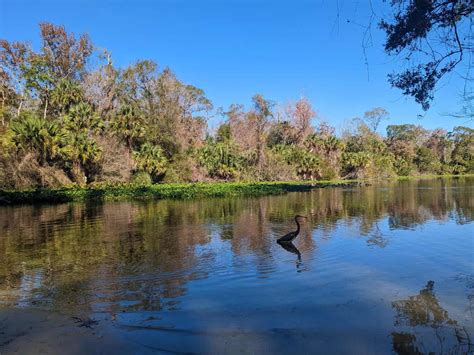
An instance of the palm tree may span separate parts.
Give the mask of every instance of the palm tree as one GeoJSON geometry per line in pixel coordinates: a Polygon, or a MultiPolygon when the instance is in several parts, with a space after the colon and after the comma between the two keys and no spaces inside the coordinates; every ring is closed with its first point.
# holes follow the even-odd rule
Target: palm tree
{"type": "Polygon", "coordinates": [[[56,108],[62,115],[69,111],[70,108],[78,104],[83,101],[84,97],[83,90],[78,84],[67,79],[61,79],[56,85],[51,94],[51,106],[56,108]]]}
{"type": "Polygon", "coordinates": [[[105,127],[103,121],[88,103],[82,102],[71,107],[68,113],[64,116],[63,120],[65,129],[70,132],[85,132],[96,133],[100,131],[105,127]]]}
{"type": "Polygon", "coordinates": [[[136,139],[143,137],[144,133],[143,123],[143,117],[137,108],[131,105],[123,105],[120,109],[118,113],[113,117],[111,125],[112,128],[120,138],[124,140],[130,152],[132,151],[136,139]]]}
{"type": "Polygon", "coordinates": [[[145,172],[155,177],[155,178],[160,175],[164,173],[166,169],[167,160],[160,146],[154,145],[150,143],[144,143],[140,148],[140,150],[133,153],[133,157],[136,165],[137,170],[145,172]]]}
{"type": "Polygon", "coordinates": [[[82,184],[87,183],[86,167],[97,162],[99,160],[101,153],[101,149],[93,139],[89,138],[86,133],[68,133],[63,138],[63,143],[64,147],[60,150],[63,157],[70,165],[71,174],[75,182],[82,184]]]}
{"type": "Polygon", "coordinates": [[[61,139],[62,135],[58,125],[43,118],[30,115],[23,115],[18,119],[12,121],[10,128],[13,133],[13,141],[17,148],[26,151],[32,151],[37,153],[39,157],[39,163],[43,166],[48,162],[58,156],[61,146],[61,139]]]}
{"type": "Polygon", "coordinates": [[[198,159],[201,165],[205,167],[211,176],[227,179],[235,177],[242,166],[242,159],[239,155],[233,142],[229,140],[227,141],[216,142],[212,140],[207,140],[206,145],[198,150],[198,159]]]}

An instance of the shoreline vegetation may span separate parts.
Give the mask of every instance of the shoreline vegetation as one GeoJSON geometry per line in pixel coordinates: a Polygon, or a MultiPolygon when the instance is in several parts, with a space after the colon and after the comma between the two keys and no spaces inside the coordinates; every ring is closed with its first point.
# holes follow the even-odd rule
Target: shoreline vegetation
{"type": "MultiPolygon", "coordinates": [[[[219,197],[276,195],[291,192],[304,192],[319,188],[359,186],[365,186],[380,182],[381,180],[360,180],[297,181],[281,182],[217,182],[174,184],[161,184],[135,185],[131,184],[92,186],[83,187],[79,186],[70,186],[52,189],[42,188],[23,190],[0,190],[0,206],[5,205],[47,203],[81,202],[93,200],[100,201],[134,200],[151,199],[190,199],[219,197]]],[[[434,175],[402,176],[383,180],[388,181],[416,180],[442,178],[455,178],[474,177],[474,173],[464,175],[434,175]]]]}
{"type": "Polygon", "coordinates": [[[474,173],[474,129],[458,125],[449,132],[442,128],[428,129],[416,124],[389,124],[382,134],[382,123],[390,119],[390,113],[383,107],[372,107],[360,117],[349,119],[338,129],[322,116],[304,96],[296,101],[278,103],[257,93],[252,97],[250,106],[234,103],[227,108],[215,107],[202,89],[182,81],[168,68],[161,68],[153,60],[140,60],[124,68],[115,66],[110,53],[94,45],[87,34],[75,35],[59,25],[40,23],[41,47],[33,48],[29,43],[0,39],[0,185],[2,201],[66,201],[92,198],[115,199],[125,197],[185,198],[203,196],[255,195],[307,189],[311,186],[324,186],[361,181],[380,180],[406,176],[449,174],[460,175],[474,173]]]}

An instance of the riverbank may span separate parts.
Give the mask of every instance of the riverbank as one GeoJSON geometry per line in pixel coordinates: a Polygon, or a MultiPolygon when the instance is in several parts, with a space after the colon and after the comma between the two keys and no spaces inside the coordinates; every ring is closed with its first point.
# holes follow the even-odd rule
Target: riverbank
{"type": "MultiPolygon", "coordinates": [[[[26,190],[0,190],[0,205],[43,203],[59,203],[76,201],[99,200],[107,201],[133,199],[188,199],[210,197],[249,196],[275,195],[290,192],[304,192],[316,188],[339,187],[370,184],[374,181],[362,180],[330,180],[325,181],[285,182],[225,182],[178,184],[129,185],[113,185],[82,187],[72,186],[54,189],[48,189],[42,188],[26,190]]],[[[422,176],[397,177],[390,180],[417,179],[474,176],[472,175],[426,175],[422,176]]]]}
{"type": "Polygon", "coordinates": [[[219,183],[168,184],[138,185],[94,186],[84,188],[75,186],[53,189],[9,190],[0,190],[0,205],[28,203],[51,203],[92,200],[102,200],[145,199],[187,199],[207,197],[254,196],[282,194],[287,192],[308,191],[316,187],[346,186],[361,183],[356,181],[339,180],[337,181],[291,182],[219,183]]]}

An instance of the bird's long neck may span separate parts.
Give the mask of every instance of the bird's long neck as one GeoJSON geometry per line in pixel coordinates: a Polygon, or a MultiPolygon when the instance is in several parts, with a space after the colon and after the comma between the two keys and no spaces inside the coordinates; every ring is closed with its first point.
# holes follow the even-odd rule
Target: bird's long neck
{"type": "Polygon", "coordinates": [[[298,234],[300,230],[300,225],[297,217],[295,217],[295,221],[297,225],[296,235],[297,234],[298,234]]]}

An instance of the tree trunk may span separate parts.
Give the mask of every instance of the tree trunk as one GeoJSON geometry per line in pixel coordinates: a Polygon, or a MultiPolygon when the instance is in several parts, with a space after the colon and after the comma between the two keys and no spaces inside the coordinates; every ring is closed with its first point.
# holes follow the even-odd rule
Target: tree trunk
{"type": "Polygon", "coordinates": [[[130,156],[132,153],[133,140],[132,137],[128,136],[130,137],[127,137],[127,146],[130,156]]]}
{"type": "Polygon", "coordinates": [[[264,155],[264,144],[263,129],[259,128],[257,132],[257,140],[256,144],[257,152],[257,164],[259,175],[261,174],[265,158],[264,155]]]}
{"type": "Polygon", "coordinates": [[[87,182],[87,180],[80,162],[76,161],[74,161],[72,167],[72,174],[74,182],[78,183],[80,185],[85,185],[87,182]]]}
{"type": "Polygon", "coordinates": [[[5,96],[5,92],[6,91],[2,90],[2,103],[1,114],[2,126],[6,125],[5,124],[4,113],[5,102],[6,100],[5,96]]]}
{"type": "Polygon", "coordinates": [[[20,101],[20,103],[17,110],[17,116],[18,116],[20,115],[23,103],[23,94],[22,97],[20,101]]]}
{"type": "Polygon", "coordinates": [[[48,100],[46,99],[45,105],[43,118],[46,119],[47,110],[48,106],[48,100]]]}

